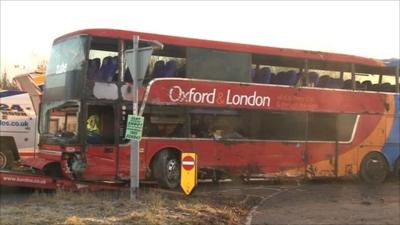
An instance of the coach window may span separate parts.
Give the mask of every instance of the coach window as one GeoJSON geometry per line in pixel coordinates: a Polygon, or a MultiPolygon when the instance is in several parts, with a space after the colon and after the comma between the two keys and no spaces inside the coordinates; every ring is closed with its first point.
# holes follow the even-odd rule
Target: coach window
{"type": "Polygon", "coordinates": [[[212,49],[188,47],[186,53],[187,60],[186,63],[187,77],[190,78],[202,79],[217,80],[231,81],[246,82],[251,82],[251,73],[252,57],[250,53],[233,52],[217,50],[212,49]]]}
{"type": "Polygon", "coordinates": [[[242,117],[240,113],[236,111],[232,110],[226,110],[204,109],[197,108],[190,111],[190,133],[192,138],[196,138],[235,139],[240,139],[245,138],[244,136],[242,121],[242,117]]]}
{"type": "Polygon", "coordinates": [[[76,135],[77,133],[78,128],[77,123],[77,107],[65,107],[61,108],[57,108],[50,110],[49,111],[49,122],[48,133],[51,134],[58,136],[72,137],[76,135]]]}
{"type": "Polygon", "coordinates": [[[312,141],[335,141],[336,139],[336,114],[320,113],[309,113],[309,115],[308,122],[309,120],[308,129],[308,139],[312,141]]]}
{"type": "Polygon", "coordinates": [[[80,111],[80,106],[75,102],[67,102],[62,104],[45,104],[42,106],[40,126],[41,137],[40,138],[42,143],[70,144],[78,142],[78,124],[77,119],[79,115],[80,111]]]}
{"type": "Polygon", "coordinates": [[[118,61],[119,63],[118,54],[118,41],[115,39],[103,38],[97,37],[93,37],[91,43],[90,51],[89,52],[88,69],[87,76],[89,80],[93,80],[107,82],[113,82],[118,81],[118,61]]]}
{"type": "Polygon", "coordinates": [[[373,74],[366,74],[364,74],[360,73],[356,74],[356,84],[358,84],[357,89],[360,90],[369,91],[374,90],[379,88],[379,75],[373,74]]]}
{"type": "Polygon", "coordinates": [[[309,130],[308,134],[309,136],[309,140],[314,141],[338,141],[345,142],[350,141],[352,136],[356,121],[357,115],[353,114],[343,114],[321,113],[309,113],[309,124],[308,126],[309,130]]]}
{"type": "Polygon", "coordinates": [[[182,137],[186,136],[184,130],[184,118],[178,115],[152,115],[146,117],[148,122],[150,123],[149,126],[149,136],[152,137],[182,137]]]}
{"type": "Polygon", "coordinates": [[[188,130],[186,121],[185,110],[183,107],[156,106],[147,106],[144,115],[145,119],[144,126],[144,135],[151,137],[171,137],[180,138],[188,136],[188,130]]]}
{"type": "Polygon", "coordinates": [[[259,121],[259,131],[258,138],[268,140],[305,140],[306,118],[306,114],[301,112],[259,112],[257,118],[252,118],[259,121]]]}
{"type": "Polygon", "coordinates": [[[220,116],[216,116],[215,121],[215,126],[213,131],[212,129],[212,134],[213,136],[218,138],[220,136],[221,138],[228,139],[241,139],[245,138],[241,129],[240,124],[240,119],[239,115],[224,115],[220,116]]]}
{"type": "MultiPolygon", "coordinates": [[[[145,75],[143,82],[144,85],[148,84],[151,80],[155,78],[172,77],[185,77],[186,73],[186,48],[182,46],[175,45],[165,44],[163,49],[158,49],[154,51],[152,55],[147,69],[145,75]]],[[[123,81],[128,82],[132,82],[131,75],[129,68],[125,67],[123,77],[123,81]]],[[[125,41],[125,49],[132,49],[132,40],[128,41],[125,41]]],[[[149,43],[145,41],[139,41],[139,47],[148,47],[149,43]]]]}
{"type": "Polygon", "coordinates": [[[114,117],[114,111],[113,106],[107,105],[88,105],[88,111],[86,123],[87,139],[87,143],[92,144],[113,144],[114,142],[115,127],[114,122],[115,122],[114,117]]]}
{"type": "Polygon", "coordinates": [[[212,133],[212,131],[214,128],[214,116],[209,114],[191,114],[190,120],[191,122],[190,131],[192,139],[193,138],[207,138],[211,137],[212,133]]]}
{"type": "Polygon", "coordinates": [[[339,141],[347,142],[352,140],[351,139],[355,129],[356,129],[356,123],[358,116],[359,115],[353,114],[338,114],[337,117],[338,138],[338,142],[339,141]]]}
{"type": "Polygon", "coordinates": [[[396,83],[395,76],[389,75],[384,75],[383,74],[382,79],[381,91],[388,92],[394,92],[396,91],[395,84],[396,83]]]}

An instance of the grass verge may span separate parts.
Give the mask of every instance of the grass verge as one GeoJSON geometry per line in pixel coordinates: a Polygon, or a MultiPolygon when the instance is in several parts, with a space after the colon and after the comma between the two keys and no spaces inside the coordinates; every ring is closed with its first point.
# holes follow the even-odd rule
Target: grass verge
{"type": "Polygon", "coordinates": [[[141,193],[138,201],[129,201],[129,193],[123,192],[74,193],[62,191],[57,191],[53,193],[34,193],[26,200],[22,202],[8,202],[2,203],[0,210],[0,223],[4,225],[24,224],[25,225],[34,224],[93,225],[126,224],[149,225],[177,224],[196,225],[242,224],[248,212],[256,199],[252,199],[240,194],[234,195],[226,195],[218,193],[208,194],[207,196],[197,195],[186,197],[180,194],[163,193],[158,191],[151,190],[141,193]]]}

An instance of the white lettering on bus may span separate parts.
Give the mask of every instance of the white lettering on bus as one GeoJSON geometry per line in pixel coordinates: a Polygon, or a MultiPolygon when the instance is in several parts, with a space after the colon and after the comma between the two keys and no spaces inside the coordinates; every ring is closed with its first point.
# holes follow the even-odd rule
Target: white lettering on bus
{"type": "Polygon", "coordinates": [[[63,64],[56,65],[56,72],[54,73],[58,74],[65,73],[67,70],[67,64],[65,63],[61,63],[63,64]]]}
{"type": "Polygon", "coordinates": [[[196,88],[192,88],[187,92],[183,91],[181,87],[177,86],[173,86],[170,90],[169,93],[169,97],[172,102],[186,102],[191,103],[189,102],[199,103],[203,103],[214,104],[215,100],[216,93],[216,89],[213,89],[213,91],[204,93],[197,91],[196,92],[196,88]]]}
{"type": "Polygon", "coordinates": [[[202,104],[206,103],[209,104],[213,104],[217,101],[218,104],[222,104],[238,106],[246,106],[265,107],[269,107],[271,100],[269,96],[263,96],[257,95],[257,91],[254,91],[252,95],[238,94],[232,94],[231,90],[227,89],[225,94],[218,92],[218,96],[215,88],[209,92],[203,92],[199,91],[195,88],[191,88],[187,91],[183,90],[180,86],[173,86],[169,91],[169,99],[173,102],[178,102],[193,103],[202,104]]]}
{"type": "Polygon", "coordinates": [[[247,96],[249,95],[232,95],[231,97],[231,90],[227,90],[227,95],[226,104],[229,105],[238,105],[253,106],[262,107],[266,106],[269,107],[270,105],[270,97],[266,96],[258,96],[256,91],[253,92],[253,95],[247,96]]]}
{"type": "Polygon", "coordinates": [[[3,179],[5,181],[17,182],[28,183],[42,184],[46,184],[46,180],[45,179],[37,178],[21,177],[12,177],[4,176],[3,179]]]}

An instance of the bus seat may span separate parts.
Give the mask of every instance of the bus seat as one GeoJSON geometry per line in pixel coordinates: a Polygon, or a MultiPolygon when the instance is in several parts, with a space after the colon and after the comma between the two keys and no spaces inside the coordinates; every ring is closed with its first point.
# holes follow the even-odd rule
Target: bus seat
{"type": "Polygon", "coordinates": [[[356,89],[359,90],[360,90],[362,86],[360,81],[356,81],[356,89]]]}
{"type": "Polygon", "coordinates": [[[395,85],[390,85],[388,88],[389,92],[396,92],[395,87],[395,85]]]}
{"type": "Polygon", "coordinates": [[[344,84],[343,80],[342,80],[339,78],[332,78],[330,82],[330,87],[333,88],[341,89],[343,86],[343,82],[344,84]]]}
{"type": "Polygon", "coordinates": [[[88,62],[88,73],[87,71],[88,78],[89,80],[93,80],[98,72],[99,71],[100,63],[100,59],[98,58],[94,58],[96,59],[90,59],[88,62]]]}
{"type": "Polygon", "coordinates": [[[276,78],[276,74],[275,73],[271,73],[270,84],[273,84],[274,83],[276,78]]]}
{"type": "Polygon", "coordinates": [[[352,89],[352,80],[350,79],[348,79],[344,81],[343,85],[343,89],[352,89]]]}
{"type": "Polygon", "coordinates": [[[366,80],[362,82],[361,85],[360,89],[363,90],[370,90],[371,86],[372,86],[372,82],[370,80],[366,80]]]}
{"type": "MultiPolygon", "coordinates": [[[[391,92],[394,92],[395,94],[396,90],[396,86],[394,83],[393,86],[392,84],[390,88],[391,92]]],[[[400,85],[399,83],[399,87],[400,89],[400,85]]]]}
{"type": "Polygon", "coordinates": [[[112,81],[114,75],[116,71],[118,66],[117,63],[117,57],[114,57],[108,56],[103,59],[103,62],[100,69],[100,79],[103,81],[112,81]]]}
{"type": "Polygon", "coordinates": [[[330,78],[330,76],[328,75],[324,75],[320,77],[317,83],[317,87],[326,87],[328,82],[329,82],[330,78]]]}
{"type": "MultiPolygon", "coordinates": [[[[318,83],[319,79],[319,74],[316,72],[313,71],[308,73],[309,79],[309,86],[314,87],[316,87],[318,83]]],[[[306,79],[305,75],[301,72],[299,73],[298,74],[298,78],[302,86],[306,86],[306,79]]]]}
{"type": "Polygon", "coordinates": [[[371,85],[371,86],[369,90],[372,91],[379,91],[380,87],[380,84],[375,84],[371,85]]]}
{"type": "MultiPolygon", "coordinates": [[[[342,89],[346,89],[349,90],[353,89],[352,85],[352,81],[353,80],[350,79],[346,80],[343,82],[342,89]]],[[[355,81],[355,89],[359,90],[362,89],[362,85],[361,85],[360,81],[355,81]]]]}
{"type": "Polygon", "coordinates": [[[99,70],[99,75],[98,75],[96,80],[106,80],[104,79],[105,77],[105,73],[106,75],[107,71],[111,65],[111,58],[112,57],[108,56],[104,58],[103,58],[101,66],[99,70]]]}
{"type": "Polygon", "coordinates": [[[389,83],[384,83],[380,85],[379,90],[385,92],[392,92],[391,84],[389,83]]]}
{"type": "Polygon", "coordinates": [[[256,72],[254,76],[253,82],[256,83],[263,83],[265,84],[270,83],[271,79],[271,72],[269,67],[263,67],[263,68],[256,72]]]}
{"type": "Polygon", "coordinates": [[[275,77],[275,79],[273,79],[273,84],[281,84],[281,80],[283,80],[286,72],[280,71],[282,72],[278,72],[275,77]]]}
{"type": "Polygon", "coordinates": [[[312,87],[313,87],[317,86],[319,79],[319,74],[316,72],[313,71],[309,73],[309,82],[312,87]]]}
{"type": "Polygon", "coordinates": [[[282,77],[283,78],[280,82],[281,84],[288,85],[293,85],[297,83],[299,76],[300,75],[293,70],[290,70],[286,72],[282,77]]]}
{"type": "Polygon", "coordinates": [[[328,76],[327,81],[324,87],[327,88],[334,88],[339,89],[343,87],[343,81],[341,79],[337,79],[330,77],[329,78],[328,76]]]}
{"type": "Polygon", "coordinates": [[[114,68],[114,70],[115,71],[111,72],[111,77],[112,77],[111,81],[115,82],[119,80],[118,75],[119,75],[118,70],[119,70],[118,67],[118,56],[114,56],[112,59],[112,63],[114,68]]]}
{"type": "Polygon", "coordinates": [[[186,77],[186,64],[184,64],[178,68],[177,76],[180,77],[186,77]]]}
{"type": "Polygon", "coordinates": [[[152,73],[152,77],[155,78],[163,77],[164,76],[165,66],[165,62],[162,60],[160,60],[155,62],[154,67],[152,73]]]}
{"type": "Polygon", "coordinates": [[[177,75],[177,61],[175,60],[170,60],[165,64],[164,77],[176,77],[177,75]]]}
{"type": "Polygon", "coordinates": [[[253,82],[254,82],[254,78],[256,73],[256,69],[254,68],[253,67],[250,71],[250,77],[253,82]]]}

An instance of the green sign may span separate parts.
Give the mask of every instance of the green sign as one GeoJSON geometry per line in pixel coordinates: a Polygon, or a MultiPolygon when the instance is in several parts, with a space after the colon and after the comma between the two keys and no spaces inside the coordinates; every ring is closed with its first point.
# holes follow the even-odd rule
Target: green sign
{"type": "Polygon", "coordinates": [[[144,117],[140,116],[128,115],[127,126],[125,135],[125,139],[127,139],[140,140],[142,136],[142,132],[143,128],[144,117]]]}

